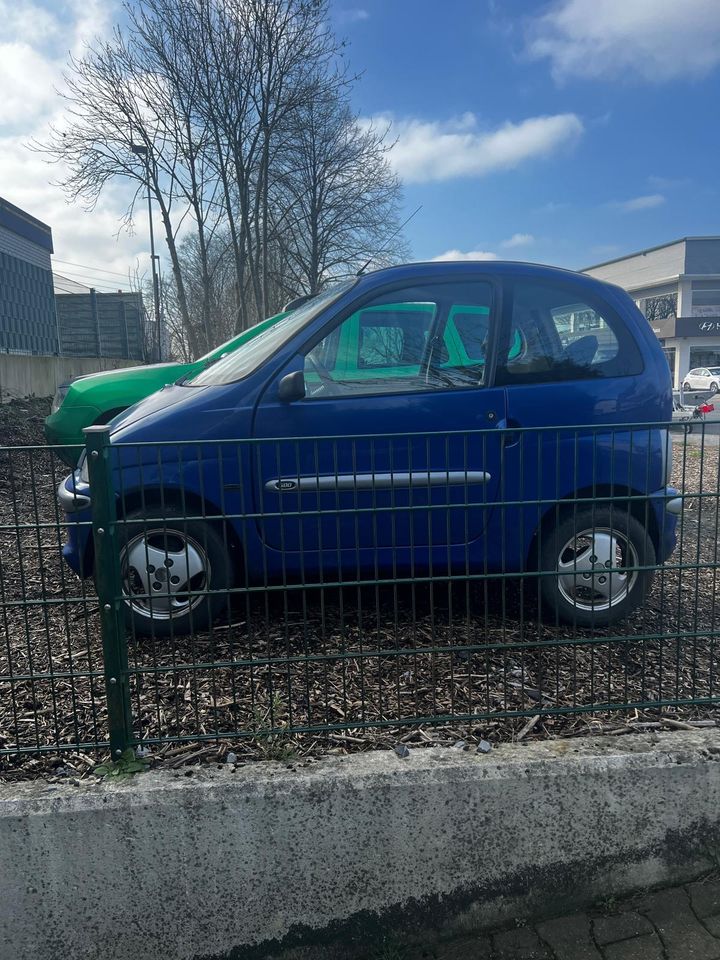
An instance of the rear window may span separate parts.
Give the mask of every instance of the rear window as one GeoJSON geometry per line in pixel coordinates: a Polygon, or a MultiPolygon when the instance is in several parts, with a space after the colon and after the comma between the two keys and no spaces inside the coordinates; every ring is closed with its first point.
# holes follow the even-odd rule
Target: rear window
{"type": "Polygon", "coordinates": [[[514,284],[511,337],[499,369],[500,378],[508,383],[547,382],[638,375],[643,369],[642,357],[635,341],[620,317],[604,303],[578,296],[577,291],[560,284],[547,284],[534,281],[520,281],[514,284]]]}

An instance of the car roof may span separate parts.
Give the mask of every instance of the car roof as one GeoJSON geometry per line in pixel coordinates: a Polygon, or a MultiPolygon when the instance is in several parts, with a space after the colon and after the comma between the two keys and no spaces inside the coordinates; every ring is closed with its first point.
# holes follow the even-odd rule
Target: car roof
{"type": "Polygon", "coordinates": [[[542,264],[519,261],[485,260],[463,260],[461,261],[421,261],[383,268],[361,274],[359,279],[372,287],[395,281],[411,281],[415,279],[442,278],[455,277],[459,279],[485,274],[513,277],[526,277],[542,280],[556,280],[560,282],[570,280],[589,291],[606,292],[609,288],[627,294],[621,287],[585,274],[563,268],[542,264]]]}

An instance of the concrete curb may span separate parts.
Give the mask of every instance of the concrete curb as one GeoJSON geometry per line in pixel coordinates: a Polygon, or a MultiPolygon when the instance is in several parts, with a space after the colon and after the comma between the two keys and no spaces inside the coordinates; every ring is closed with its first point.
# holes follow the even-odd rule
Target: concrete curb
{"type": "Polygon", "coordinates": [[[716,731],[558,741],[503,747],[487,755],[444,749],[417,749],[402,761],[393,752],[283,764],[254,764],[234,771],[210,769],[150,773],[117,785],[84,783],[76,787],[33,783],[0,787],[0,957],[81,960],[180,960],[216,957],[364,957],[387,932],[416,943],[499,925],[512,918],[550,916],[649,886],[684,882],[713,865],[720,853],[720,740],[716,731]]]}

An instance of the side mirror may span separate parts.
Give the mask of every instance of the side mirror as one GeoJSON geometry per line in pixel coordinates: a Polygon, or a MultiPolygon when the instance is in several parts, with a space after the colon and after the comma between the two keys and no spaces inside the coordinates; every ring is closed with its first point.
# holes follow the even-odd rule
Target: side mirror
{"type": "Polygon", "coordinates": [[[278,399],[284,402],[292,402],[304,398],[306,394],[304,375],[303,371],[299,370],[285,375],[280,381],[278,387],[278,399]]]}

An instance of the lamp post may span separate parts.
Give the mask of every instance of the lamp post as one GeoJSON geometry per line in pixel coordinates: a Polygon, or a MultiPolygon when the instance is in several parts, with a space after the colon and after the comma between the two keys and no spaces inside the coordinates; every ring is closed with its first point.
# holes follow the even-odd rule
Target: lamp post
{"type": "Polygon", "coordinates": [[[151,204],[150,177],[150,157],[147,145],[131,143],[130,149],[132,153],[145,159],[147,193],[152,271],[154,308],[156,324],[158,362],[162,360],[162,349],[161,318],[159,292],[159,282],[156,262],[159,258],[155,252],[153,222],[151,204]]]}

